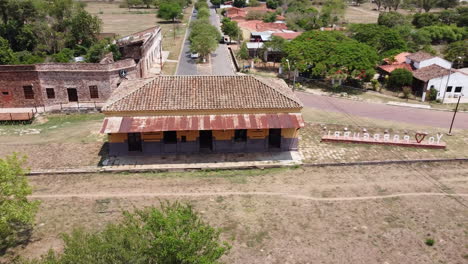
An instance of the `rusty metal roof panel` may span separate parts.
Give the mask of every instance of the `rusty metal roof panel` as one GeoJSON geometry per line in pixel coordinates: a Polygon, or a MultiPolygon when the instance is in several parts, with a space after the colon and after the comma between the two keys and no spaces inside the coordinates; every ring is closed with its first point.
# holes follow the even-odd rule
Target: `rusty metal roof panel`
{"type": "Polygon", "coordinates": [[[107,117],[104,121],[101,133],[121,133],[144,132],[173,131],[190,130],[219,130],[242,129],[258,129],[281,128],[299,128],[304,126],[304,122],[300,113],[294,113],[290,114],[250,114],[228,115],[170,116],[123,117],[107,117]]]}

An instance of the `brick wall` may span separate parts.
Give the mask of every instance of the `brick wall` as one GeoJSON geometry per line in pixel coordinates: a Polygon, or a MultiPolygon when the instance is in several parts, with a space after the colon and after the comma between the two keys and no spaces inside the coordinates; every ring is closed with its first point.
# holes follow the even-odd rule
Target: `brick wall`
{"type": "Polygon", "coordinates": [[[126,79],[135,79],[138,74],[134,60],[129,59],[110,64],[72,63],[64,63],[24,65],[17,66],[13,65],[0,66],[0,107],[19,107],[48,106],[61,103],[69,103],[68,88],[72,88],[76,89],[79,102],[104,102],[110,97],[111,93],[123,79],[119,76],[119,72],[124,69],[127,73],[126,79]],[[34,99],[26,99],[23,90],[23,86],[32,86],[34,93],[34,99]],[[97,86],[98,92],[98,98],[91,98],[90,90],[89,86],[97,86]],[[46,90],[48,88],[54,89],[55,98],[48,98],[46,90]]]}

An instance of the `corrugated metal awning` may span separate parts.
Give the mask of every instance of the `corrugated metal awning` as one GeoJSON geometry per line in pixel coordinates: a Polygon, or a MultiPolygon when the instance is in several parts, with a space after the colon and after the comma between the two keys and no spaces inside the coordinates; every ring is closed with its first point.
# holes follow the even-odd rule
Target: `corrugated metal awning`
{"type": "Polygon", "coordinates": [[[194,130],[221,130],[244,129],[259,129],[282,128],[300,128],[304,126],[304,122],[301,113],[287,113],[283,114],[249,114],[227,115],[205,115],[183,116],[156,116],[134,117],[105,117],[101,133],[123,133],[146,132],[171,131],[194,130]]]}

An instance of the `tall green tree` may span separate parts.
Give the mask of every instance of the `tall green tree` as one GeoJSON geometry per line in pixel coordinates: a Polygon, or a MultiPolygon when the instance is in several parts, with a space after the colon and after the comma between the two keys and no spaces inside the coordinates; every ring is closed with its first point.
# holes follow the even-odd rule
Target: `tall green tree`
{"type": "Polygon", "coordinates": [[[464,40],[455,42],[449,44],[443,53],[445,58],[450,61],[453,61],[455,66],[453,67],[461,68],[468,67],[468,40],[464,40]]]}
{"type": "Polygon", "coordinates": [[[102,22],[97,16],[94,16],[84,10],[79,10],[72,18],[70,22],[70,33],[68,37],[67,46],[73,48],[79,45],[86,47],[90,47],[94,43],[97,41],[97,37],[101,30],[102,22]]]}
{"type": "Polygon", "coordinates": [[[160,4],[157,16],[165,20],[170,20],[174,23],[176,19],[178,19],[182,18],[182,8],[179,4],[175,3],[164,3],[160,4]]]}
{"type": "Polygon", "coordinates": [[[233,6],[235,7],[242,8],[246,6],[246,0],[234,0],[233,2],[233,6]]]}
{"type": "Polygon", "coordinates": [[[238,40],[242,38],[242,34],[241,30],[238,25],[236,21],[233,21],[228,18],[223,18],[222,22],[221,29],[224,34],[229,36],[232,39],[236,39],[238,40]]]}
{"type": "Polygon", "coordinates": [[[13,245],[21,239],[20,234],[30,229],[33,223],[38,206],[38,202],[28,201],[27,196],[31,194],[32,190],[29,185],[25,176],[26,172],[23,168],[25,159],[20,159],[15,155],[11,156],[8,156],[4,159],[0,159],[0,252],[13,245]]]}
{"type": "Polygon", "coordinates": [[[394,55],[388,53],[396,53],[408,50],[407,49],[407,45],[405,41],[397,30],[384,26],[373,24],[353,24],[350,28],[352,38],[375,48],[376,48],[378,53],[383,56],[394,55]]]}
{"type": "Polygon", "coordinates": [[[453,8],[457,6],[458,6],[458,5],[460,1],[458,0],[441,0],[438,2],[438,6],[443,8],[446,9],[453,8]]]}
{"type": "Polygon", "coordinates": [[[13,51],[10,47],[8,40],[4,39],[5,38],[0,37],[0,65],[9,64],[16,64],[18,61],[13,51]]]}
{"type": "Polygon", "coordinates": [[[124,212],[123,219],[115,224],[108,224],[101,232],[86,232],[82,229],[75,230],[70,234],[64,235],[64,249],[62,254],[52,251],[36,263],[49,264],[65,264],[69,263],[80,264],[99,264],[103,263],[124,264],[130,263],[135,264],[158,263],[191,263],[195,264],[214,263],[219,263],[219,259],[229,251],[230,245],[220,239],[221,230],[213,227],[203,221],[197,212],[189,205],[176,202],[174,203],[161,203],[161,210],[151,207],[135,211],[134,213],[124,212]]]}
{"type": "Polygon", "coordinates": [[[382,12],[379,14],[378,21],[378,25],[381,25],[389,27],[393,27],[405,25],[409,23],[409,19],[404,15],[400,13],[393,11],[389,12],[382,12]]]}
{"type": "Polygon", "coordinates": [[[302,34],[290,42],[286,43],[284,47],[285,58],[295,65],[295,68],[302,72],[309,72],[316,76],[320,76],[325,77],[333,75],[339,71],[349,76],[354,77],[373,70],[379,59],[375,49],[365,44],[356,41],[349,38],[342,33],[334,31],[330,32],[313,31],[309,31],[302,34]]]}
{"type": "Polygon", "coordinates": [[[216,50],[219,44],[221,38],[221,34],[215,26],[211,25],[207,19],[201,19],[194,21],[191,25],[191,31],[189,36],[190,44],[190,50],[195,53],[198,53],[202,58],[206,58],[207,55],[216,50]]]}
{"type": "Polygon", "coordinates": [[[429,12],[432,8],[436,7],[436,6],[439,1],[440,0],[416,0],[416,5],[420,8],[425,10],[425,12],[429,12]]]}

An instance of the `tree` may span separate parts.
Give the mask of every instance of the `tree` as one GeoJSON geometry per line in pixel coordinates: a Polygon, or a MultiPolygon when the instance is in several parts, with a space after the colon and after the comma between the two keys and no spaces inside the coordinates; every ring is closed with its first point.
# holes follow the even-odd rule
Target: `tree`
{"type": "Polygon", "coordinates": [[[337,23],[341,17],[343,17],[345,10],[347,6],[344,0],[326,0],[320,13],[322,21],[327,24],[337,23]]]}
{"type": "Polygon", "coordinates": [[[273,12],[266,12],[268,13],[264,14],[263,19],[264,22],[269,22],[269,23],[277,21],[276,20],[277,14],[273,12]]]}
{"type": "Polygon", "coordinates": [[[102,21],[96,16],[90,14],[84,10],[80,10],[73,17],[70,22],[70,32],[68,36],[67,47],[73,48],[79,45],[86,47],[89,47],[97,41],[97,36],[101,29],[102,21]]]}
{"type": "Polygon", "coordinates": [[[425,10],[425,12],[429,12],[430,10],[436,6],[439,0],[417,0],[416,3],[418,7],[425,10]]]}
{"type": "Polygon", "coordinates": [[[377,6],[377,10],[380,11],[381,7],[382,7],[383,3],[384,0],[374,0],[374,2],[377,6]]]}
{"type": "Polygon", "coordinates": [[[222,32],[226,35],[227,35],[232,39],[239,39],[242,37],[242,33],[236,21],[233,21],[228,18],[223,18],[221,28],[222,32]]]}
{"type": "Polygon", "coordinates": [[[390,11],[392,12],[382,12],[379,14],[378,21],[378,25],[381,25],[389,27],[394,27],[404,25],[409,23],[408,18],[404,15],[394,11],[390,11]]]}
{"type": "Polygon", "coordinates": [[[219,41],[221,39],[221,35],[217,28],[209,23],[209,21],[205,20],[196,20],[191,25],[191,30],[189,38],[190,42],[190,50],[195,53],[197,53],[203,58],[204,58],[218,47],[219,41]]]}
{"type": "Polygon", "coordinates": [[[52,55],[53,61],[56,62],[62,63],[66,63],[70,62],[73,58],[73,50],[67,48],[63,48],[60,52],[57,53],[52,55]]]}
{"type": "Polygon", "coordinates": [[[133,7],[134,8],[140,6],[144,4],[144,1],[142,0],[126,0],[126,3],[129,9],[133,7]]]}
{"type": "Polygon", "coordinates": [[[394,55],[392,54],[388,54],[389,51],[394,51],[390,53],[396,53],[408,50],[407,49],[406,41],[402,37],[399,32],[394,29],[379,25],[373,24],[355,24],[350,27],[350,31],[352,32],[352,38],[364,43],[377,49],[377,52],[381,55],[394,55]]]}
{"type": "Polygon", "coordinates": [[[409,86],[412,84],[413,80],[413,76],[411,72],[406,69],[395,69],[390,75],[390,76],[387,83],[388,87],[396,91],[401,91],[404,86],[409,86]]]}
{"type": "Polygon", "coordinates": [[[124,212],[122,220],[115,224],[107,224],[103,231],[86,233],[83,229],[76,229],[72,232],[63,236],[64,242],[64,249],[62,254],[51,251],[38,262],[44,264],[64,264],[68,263],[87,264],[110,263],[117,264],[136,263],[134,264],[153,263],[218,263],[220,258],[230,250],[230,245],[220,240],[220,229],[215,228],[204,222],[191,206],[186,204],[165,202],[161,204],[161,210],[151,207],[136,211],[132,213],[124,212]]]}
{"type": "Polygon", "coordinates": [[[315,76],[326,77],[334,75],[339,71],[343,74],[352,77],[357,77],[360,75],[364,75],[375,67],[379,58],[374,48],[346,37],[343,33],[335,31],[330,32],[312,31],[308,31],[291,41],[286,43],[283,49],[286,57],[284,58],[294,63],[296,69],[302,72],[308,72],[315,76]]]}
{"type": "Polygon", "coordinates": [[[454,8],[459,4],[459,0],[442,0],[438,2],[438,6],[443,8],[445,9],[454,8]]]}
{"type": "Polygon", "coordinates": [[[32,190],[29,185],[25,176],[26,172],[23,168],[23,166],[25,159],[20,159],[15,155],[11,156],[8,156],[4,159],[0,159],[0,244],[0,251],[2,251],[16,243],[21,238],[20,235],[31,228],[38,206],[38,202],[32,202],[27,199],[27,196],[31,194],[32,190]]]}
{"type": "Polygon", "coordinates": [[[242,8],[246,6],[246,0],[234,0],[233,5],[233,6],[238,8],[242,8]]]}
{"type": "Polygon", "coordinates": [[[157,17],[161,18],[165,20],[170,20],[174,23],[176,19],[178,19],[182,18],[182,8],[179,4],[175,3],[168,3],[164,2],[166,3],[161,3],[158,12],[157,17]]]}
{"type": "Polygon", "coordinates": [[[238,54],[239,58],[244,59],[242,60],[247,60],[249,57],[249,53],[246,42],[243,42],[241,45],[240,50],[239,48],[238,54]]]}
{"type": "Polygon", "coordinates": [[[206,19],[210,17],[210,12],[208,8],[201,8],[198,10],[197,17],[199,19],[206,19]]]}
{"type": "Polygon", "coordinates": [[[0,37],[0,65],[9,64],[15,64],[17,63],[17,59],[13,51],[10,47],[8,40],[4,39],[5,38],[0,37]]]}
{"type": "Polygon", "coordinates": [[[445,58],[450,61],[454,61],[454,67],[461,68],[468,67],[468,40],[464,40],[455,42],[449,44],[443,53],[445,58]]]}
{"type": "Polygon", "coordinates": [[[267,0],[266,3],[267,8],[272,9],[277,9],[279,5],[279,2],[276,0],[267,0]]]}
{"type": "Polygon", "coordinates": [[[420,28],[428,26],[430,26],[438,24],[439,20],[439,16],[437,14],[429,13],[415,13],[413,17],[412,23],[416,28],[420,28]]]}

